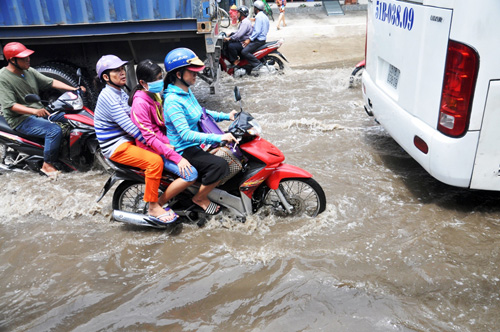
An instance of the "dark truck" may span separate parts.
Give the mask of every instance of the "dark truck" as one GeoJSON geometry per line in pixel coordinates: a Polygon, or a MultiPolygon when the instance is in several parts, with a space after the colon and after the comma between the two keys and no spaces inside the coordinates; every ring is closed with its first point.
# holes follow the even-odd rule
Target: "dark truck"
{"type": "MultiPolygon", "coordinates": [[[[148,58],[162,65],[166,54],[175,47],[187,47],[196,52],[201,59],[206,59],[207,66],[204,79],[208,82],[212,93],[215,89],[215,76],[218,60],[216,53],[216,32],[218,28],[218,7],[217,0],[0,0],[0,60],[4,60],[2,50],[5,44],[14,41],[20,42],[35,51],[31,59],[31,65],[44,74],[74,86],[77,84],[76,68],[81,68],[83,73],[82,84],[88,89],[84,100],[86,105],[93,108],[98,97],[92,83],[95,73],[95,64],[101,56],[107,54],[114,54],[125,60],[129,60],[128,71],[134,73],[134,64],[148,58]]],[[[47,99],[60,92],[53,91],[41,97],[47,99]]],[[[134,75],[128,75],[129,86],[135,85],[133,79],[134,75]]]]}

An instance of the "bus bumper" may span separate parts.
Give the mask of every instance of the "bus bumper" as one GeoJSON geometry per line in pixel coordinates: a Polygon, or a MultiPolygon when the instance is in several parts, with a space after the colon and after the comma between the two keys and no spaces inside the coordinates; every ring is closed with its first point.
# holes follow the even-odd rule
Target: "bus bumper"
{"type": "Polygon", "coordinates": [[[398,144],[420,164],[431,176],[444,183],[455,186],[468,188],[470,185],[479,135],[479,131],[468,131],[465,136],[458,138],[452,138],[444,135],[437,131],[437,125],[431,126],[401,108],[393,99],[377,86],[370,76],[369,72],[365,71],[362,78],[364,102],[367,114],[372,113],[375,118],[398,144]],[[424,153],[414,145],[416,135],[428,145],[428,152],[424,153]]]}

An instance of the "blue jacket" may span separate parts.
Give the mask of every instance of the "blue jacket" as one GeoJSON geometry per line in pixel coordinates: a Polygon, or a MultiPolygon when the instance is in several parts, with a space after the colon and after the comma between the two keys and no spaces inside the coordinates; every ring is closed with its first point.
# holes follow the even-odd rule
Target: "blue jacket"
{"type": "MultiPolygon", "coordinates": [[[[186,92],[175,85],[169,84],[166,90],[164,105],[164,117],[167,130],[167,136],[170,142],[180,154],[187,148],[194,146],[198,146],[203,143],[210,144],[221,142],[223,135],[201,133],[198,124],[202,114],[202,108],[198,102],[190,89],[186,92]]],[[[222,112],[217,112],[206,110],[217,122],[226,120],[230,120],[230,115],[222,112]]]]}
{"type": "Polygon", "coordinates": [[[251,35],[249,39],[252,41],[258,40],[259,41],[266,41],[268,32],[269,30],[269,20],[265,13],[263,11],[259,11],[259,12],[255,17],[255,21],[252,34],[251,35]]]}

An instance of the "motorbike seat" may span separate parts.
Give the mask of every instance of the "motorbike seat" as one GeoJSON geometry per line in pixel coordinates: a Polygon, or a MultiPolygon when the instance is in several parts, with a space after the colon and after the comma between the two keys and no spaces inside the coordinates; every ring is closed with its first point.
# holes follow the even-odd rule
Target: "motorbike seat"
{"type": "Polygon", "coordinates": [[[277,43],[277,41],[269,41],[271,42],[267,42],[256,50],[254,53],[263,49],[271,46],[277,43]]]}
{"type": "Polygon", "coordinates": [[[41,145],[43,145],[45,140],[42,138],[26,135],[11,128],[8,124],[3,116],[0,116],[0,131],[8,133],[31,141],[37,143],[41,145]]]}
{"type": "MultiPolygon", "coordinates": [[[[106,158],[106,161],[114,166],[119,169],[128,170],[138,171],[142,171],[142,170],[136,167],[123,164],[116,162],[113,161],[108,158],[106,158]]],[[[179,178],[178,177],[178,176],[165,170],[163,170],[162,176],[165,177],[169,177],[173,179],[179,178]]]]}

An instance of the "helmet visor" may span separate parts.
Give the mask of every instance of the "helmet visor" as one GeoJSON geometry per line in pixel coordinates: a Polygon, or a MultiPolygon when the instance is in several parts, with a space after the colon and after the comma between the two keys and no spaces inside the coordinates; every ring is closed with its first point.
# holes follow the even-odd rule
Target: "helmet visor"
{"type": "Polygon", "coordinates": [[[192,65],[185,68],[188,70],[194,72],[200,72],[206,67],[203,65],[199,66],[197,65],[192,65]]]}
{"type": "Polygon", "coordinates": [[[189,59],[186,61],[190,66],[204,66],[204,63],[197,57],[193,57],[195,58],[189,59]]]}

